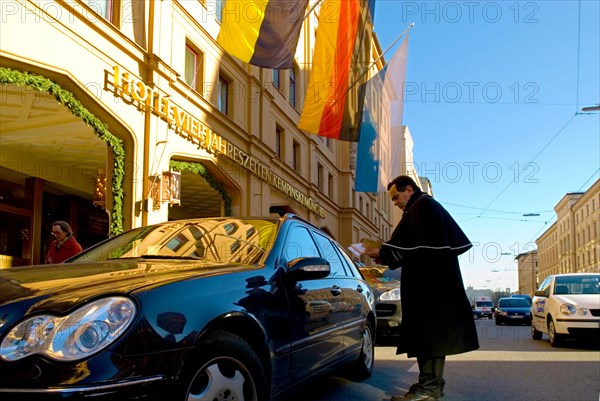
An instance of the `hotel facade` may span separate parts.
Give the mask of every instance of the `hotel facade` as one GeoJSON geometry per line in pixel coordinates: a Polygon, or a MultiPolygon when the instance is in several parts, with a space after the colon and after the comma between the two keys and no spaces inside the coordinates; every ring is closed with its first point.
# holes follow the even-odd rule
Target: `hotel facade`
{"type": "MultiPolygon", "coordinates": [[[[400,216],[385,194],[354,192],[356,152],[354,144],[316,136],[296,128],[305,97],[317,24],[316,10],[304,20],[293,69],[275,70],[248,65],[226,54],[215,41],[220,28],[220,1],[182,0],[145,1],[137,0],[74,0],[40,1],[8,0],[0,2],[0,234],[0,267],[41,264],[49,243],[52,221],[65,220],[72,224],[77,240],[85,247],[131,228],[174,219],[216,216],[267,216],[284,212],[293,212],[323,229],[344,246],[366,237],[387,239],[400,216]]],[[[367,66],[382,54],[375,34],[364,45],[360,62],[367,66]]],[[[418,178],[412,167],[412,138],[405,128],[402,173],[418,178]]],[[[373,31],[371,22],[359,29],[373,31]]],[[[374,70],[383,66],[382,58],[374,70]]]]}

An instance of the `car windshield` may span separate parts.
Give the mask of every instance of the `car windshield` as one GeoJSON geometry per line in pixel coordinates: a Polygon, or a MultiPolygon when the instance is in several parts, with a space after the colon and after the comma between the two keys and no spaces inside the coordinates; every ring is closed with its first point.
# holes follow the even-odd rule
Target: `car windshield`
{"type": "Polygon", "coordinates": [[[493,302],[489,301],[476,301],[476,306],[479,307],[493,307],[493,302]]]}
{"type": "Polygon", "coordinates": [[[172,222],[134,229],[107,240],[89,249],[69,260],[69,262],[100,261],[111,259],[128,259],[132,258],[155,259],[199,259],[214,262],[227,262],[256,263],[265,253],[272,243],[276,225],[276,220],[244,219],[219,218],[221,219],[201,219],[172,222]]]}
{"type": "Polygon", "coordinates": [[[508,299],[500,299],[499,302],[499,306],[500,308],[511,307],[520,307],[529,308],[530,306],[529,302],[525,299],[521,298],[512,298],[508,299]]]}
{"type": "Polygon", "coordinates": [[[572,276],[560,276],[556,277],[554,289],[554,294],[566,294],[570,295],[589,294],[600,294],[600,275],[576,275],[572,276]]]}

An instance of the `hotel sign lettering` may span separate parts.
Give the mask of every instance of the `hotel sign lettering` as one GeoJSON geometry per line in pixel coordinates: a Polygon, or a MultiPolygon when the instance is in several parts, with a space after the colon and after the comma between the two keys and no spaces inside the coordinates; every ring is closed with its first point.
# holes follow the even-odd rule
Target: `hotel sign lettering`
{"type": "Polygon", "coordinates": [[[108,75],[105,87],[111,89],[115,95],[143,110],[148,110],[168,123],[171,128],[179,135],[200,148],[215,155],[225,156],[300,204],[309,210],[323,218],[325,217],[325,210],[313,198],[308,196],[293,186],[283,178],[278,175],[268,166],[253,156],[237,147],[222,137],[185,110],[180,107],[158,90],[149,87],[142,81],[131,76],[126,72],[121,72],[119,66],[113,66],[112,81],[108,75]]]}

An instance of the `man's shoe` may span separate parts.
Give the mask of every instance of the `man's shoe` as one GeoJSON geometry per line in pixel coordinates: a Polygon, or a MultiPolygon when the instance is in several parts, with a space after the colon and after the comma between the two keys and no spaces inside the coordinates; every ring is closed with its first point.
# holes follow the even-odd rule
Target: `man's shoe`
{"type": "Polygon", "coordinates": [[[396,395],[392,396],[390,401],[436,401],[440,399],[439,397],[434,397],[433,395],[418,391],[416,392],[410,392],[405,395],[401,396],[402,395],[396,395]]]}

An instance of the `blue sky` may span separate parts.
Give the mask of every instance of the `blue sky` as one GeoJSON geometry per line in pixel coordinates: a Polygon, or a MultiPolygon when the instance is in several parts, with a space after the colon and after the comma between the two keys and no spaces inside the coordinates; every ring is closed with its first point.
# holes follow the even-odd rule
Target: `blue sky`
{"type": "MultiPolygon", "coordinates": [[[[477,288],[517,288],[517,265],[512,256],[532,249],[532,244],[555,220],[554,207],[567,192],[586,191],[600,176],[600,113],[580,114],[581,108],[600,104],[600,3],[596,0],[544,1],[424,1],[376,0],[375,29],[383,49],[387,48],[402,30],[414,22],[409,41],[404,118],[414,140],[414,161],[418,172],[431,180],[435,198],[449,210],[475,245],[471,253],[460,258],[464,282],[477,288]],[[525,217],[526,213],[539,213],[539,216],[525,217]]],[[[399,46],[399,42],[386,55],[387,60],[399,46]]]]}

